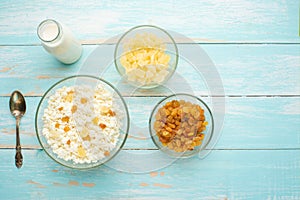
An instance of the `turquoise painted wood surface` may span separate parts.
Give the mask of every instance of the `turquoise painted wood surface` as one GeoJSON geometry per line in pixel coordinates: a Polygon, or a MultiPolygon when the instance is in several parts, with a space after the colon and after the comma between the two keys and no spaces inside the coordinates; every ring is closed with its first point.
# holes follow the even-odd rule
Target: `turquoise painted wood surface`
{"type": "Polygon", "coordinates": [[[200,42],[210,43],[213,42],[268,42],[299,43],[299,22],[299,2],[294,0],[289,1],[285,0],[248,0],[220,1],[216,0],[200,1],[192,1],[183,4],[182,2],[169,0],[152,2],[142,1],[126,1],[120,0],[112,1],[106,0],[102,1],[92,0],[94,1],[61,2],[35,1],[24,2],[19,0],[17,1],[2,1],[0,5],[1,12],[0,17],[1,23],[0,44],[35,44],[39,43],[36,34],[36,27],[44,18],[55,18],[67,24],[74,32],[81,39],[86,43],[93,43],[101,41],[121,33],[138,24],[155,24],[171,30],[179,32],[200,42]]]}
{"type": "MultiPolygon", "coordinates": [[[[0,1],[0,180],[0,199],[191,199],[300,199],[300,53],[299,20],[299,1],[270,0],[198,1],[179,2],[175,1],[115,1],[80,1],[74,2],[64,1],[58,2],[38,1],[0,1]],[[151,23],[179,33],[192,39],[199,44],[213,62],[222,80],[225,93],[211,92],[203,80],[188,61],[181,56],[176,76],[181,77],[188,83],[195,93],[210,104],[212,98],[225,98],[226,106],[225,120],[218,143],[205,159],[194,158],[178,160],[166,167],[143,173],[122,172],[115,169],[146,169],[152,161],[149,155],[158,151],[149,138],[148,133],[132,130],[124,148],[118,156],[105,166],[87,171],[78,171],[62,167],[47,157],[38,143],[34,129],[34,113],[43,93],[55,82],[65,77],[79,73],[91,73],[86,67],[92,54],[102,47],[106,50],[96,71],[100,72],[103,68],[107,69],[101,76],[116,85],[120,80],[119,76],[111,63],[115,41],[111,44],[99,44],[114,36],[120,34],[134,26],[151,23]],[[67,24],[84,45],[83,57],[75,65],[66,66],[56,61],[43,50],[36,35],[36,27],[44,18],[55,18],[67,24]],[[26,96],[28,109],[21,125],[21,141],[24,148],[24,166],[18,171],[14,165],[14,145],[15,141],[14,120],[10,115],[8,108],[9,94],[16,89],[21,90],[26,96]],[[142,159],[136,161],[134,156],[124,160],[121,155],[143,154],[142,159]],[[107,60],[107,66],[102,63],[107,60]]],[[[146,126],[151,109],[167,92],[161,88],[146,92],[142,91],[131,94],[130,89],[121,81],[120,89],[129,107],[132,119],[141,127],[146,126]]],[[[181,55],[191,52],[197,45],[192,42],[176,37],[181,55]]],[[[180,90],[187,89],[174,79],[167,83],[180,90]]],[[[191,57],[198,57],[198,53],[192,53],[191,57]]],[[[155,162],[163,162],[162,157],[155,162]]]]}
{"type": "Polygon", "coordinates": [[[299,181],[299,175],[294,171],[299,171],[300,165],[300,150],[278,150],[274,151],[264,150],[255,151],[235,150],[218,150],[211,153],[211,155],[204,160],[200,160],[196,158],[179,160],[166,168],[149,173],[137,174],[133,174],[117,172],[105,166],[89,171],[76,171],[64,168],[55,163],[51,160],[40,150],[25,150],[24,155],[26,158],[22,171],[12,167],[14,163],[10,158],[14,156],[14,150],[1,150],[1,163],[0,177],[8,177],[7,172],[10,178],[5,178],[0,182],[1,194],[9,199],[50,199],[80,199],[84,198],[91,199],[295,199],[299,199],[300,192],[299,181]],[[18,190],[22,190],[20,194],[18,190]]]}
{"type": "MultiPolygon", "coordinates": [[[[290,149],[299,148],[300,128],[299,103],[300,97],[276,97],[272,98],[258,97],[247,98],[239,97],[226,97],[226,110],[225,119],[220,139],[215,149],[290,149]]],[[[125,100],[128,106],[130,113],[131,121],[134,121],[136,126],[146,129],[146,132],[137,131],[131,127],[129,137],[125,145],[125,149],[137,148],[141,149],[156,148],[149,136],[147,127],[148,121],[152,110],[156,104],[163,97],[126,97],[125,100]]],[[[40,100],[40,97],[27,97],[27,113],[22,120],[22,139],[24,147],[29,148],[40,149],[36,136],[34,126],[34,117],[37,105],[40,100]]],[[[1,133],[0,138],[0,148],[13,148],[15,144],[15,139],[14,118],[10,116],[9,110],[7,109],[8,105],[9,97],[0,97],[1,118],[0,129],[1,133]]],[[[202,99],[207,101],[207,98],[202,99]]]]}
{"type": "MultiPolygon", "coordinates": [[[[202,49],[206,52],[214,63],[221,77],[226,95],[287,95],[300,94],[300,50],[299,45],[238,45],[201,45],[202,49]]],[[[102,62],[98,63],[94,63],[95,67],[91,71],[85,70],[84,64],[88,57],[98,47],[89,45],[84,47],[84,53],[82,59],[77,63],[71,66],[61,64],[45,52],[41,46],[5,46],[0,49],[0,54],[4,56],[0,69],[0,94],[6,96],[17,87],[29,96],[41,96],[51,85],[65,77],[79,73],[90,74],[94,74],[104,68],[108,68],[104,74],[98,75],[113,83],[120,81],[120,77],[115,68],[112,64],[113,58],[114,45],[110,45],[104,46],[107,51],[107,65],[102,62]],[[32,87],[23,84],[24,82],[29,83],[32,87]]],[[[200,77],[195,75],[196,72],[192,65],[180,56],[177,73],[183,77],[195,91],[202,95],[208,95],[211,93],[207,89],[204,82],[199,82],[200,77]]],[[[179,45],[179,51],[183,53],[189,52],[189,48],[193,48],[196,44],[189,44],[185,45],[179,45]]],[[[143,96],[148,95],[156,95],[160,93],[161,89],[156,89],[143,94],[143,96]]],[[[121,92],[125,95],[129,95],[128,87],[121,87],[121,92]]],[[[180,82],[172,82],[173,85],[180,85],[180,82]]],[[[211,95],[220,95],[217,92],[211,95]]]]}

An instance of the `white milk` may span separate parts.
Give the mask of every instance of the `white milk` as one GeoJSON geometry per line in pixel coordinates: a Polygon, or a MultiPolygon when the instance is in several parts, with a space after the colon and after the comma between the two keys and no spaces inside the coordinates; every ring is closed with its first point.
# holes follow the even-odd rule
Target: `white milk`
{"type": "Polygon", "coordinates": [[[77,41],[71,32],[68,27],[53,20],[49,19],[48,19],[40,23],[38,30],[38,35],[42,42],[42,46],[51,54],[57,58],[60,61],[66,64],[71,64],[75,62],[80,58],[82,51],[82,47],[78,40],[77,41]]]}

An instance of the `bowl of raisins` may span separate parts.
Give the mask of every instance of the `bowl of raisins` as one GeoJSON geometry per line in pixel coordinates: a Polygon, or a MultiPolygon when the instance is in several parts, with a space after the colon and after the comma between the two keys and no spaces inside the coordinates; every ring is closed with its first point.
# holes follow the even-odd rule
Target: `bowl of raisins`
{"type": "Polygon", "coordinates": [[[173,94],[163,99],[154,107],[149,120],[149,131],[154,144],[163,152],[173,157],[190,157],[197,154],[202,150],[206,148],[210,141],[211,141],[214,129],[214,122],[212,112],[206,103],[198,97],[188,94],[173,94]]]}

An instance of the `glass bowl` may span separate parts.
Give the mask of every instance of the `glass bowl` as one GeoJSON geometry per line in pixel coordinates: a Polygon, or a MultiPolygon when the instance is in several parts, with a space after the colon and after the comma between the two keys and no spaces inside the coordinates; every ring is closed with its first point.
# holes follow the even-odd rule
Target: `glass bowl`
{"type": "Polygon", "coordinates": [[[131,29],[121,36],[116,46],[114,54],[114,60],[116,68],[120,75],[129,83],[134,86],[145,89],[153,88],[163,84],[170,78],[177,68],[178,58],[178,48],[172,36],[165,30],[156,26],[150,25],[140,25],[142,26],[137,26],[131,29]]]}
{"type": "Polygon", "coordinates": [[[197,97],[189,94],[173,94],[163,99],[154,107],[149,120],[149,131],[154,144],[163,152],[172,157],[190,157],[198,153],[206,147],[212,139],[214,127],[214,122],[212,113],[206,103],[197,97]]]}
{"type": "Polygon", "coordinates": [[[109,83],[99,78],[86,75],[78,75],[65,78],[51,86],[41,99],[37,108],[35,119],[35,127],[37,136],[40,144],[47,154],[58,163],[67,167],[78,169],[87,169],[99,166],[109,160],[117,154],[125,143],[128,134],[129,126],[129,116],[127,107],[124,100],[119,92],[109,83]]]}

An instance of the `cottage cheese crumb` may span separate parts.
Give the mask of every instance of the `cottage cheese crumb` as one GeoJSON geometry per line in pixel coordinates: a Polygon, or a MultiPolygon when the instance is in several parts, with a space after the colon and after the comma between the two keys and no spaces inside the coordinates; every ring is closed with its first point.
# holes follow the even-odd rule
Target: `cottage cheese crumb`
{"type": "Polygon", "coordinates": [[[114,104],[112,94],[99,84],[94,88],[84,85],[58,88],[55,92],[49,99],[48,103],[48,107],[44,110],[44,114],[42,118],[44,125],[42,132],[53,151],[59,158],[76,163],[94,163],[110,155],[110,152],[115,148],[119,138],[119,132],[120,124],[117,115],[117,109],[114,104]]]}

